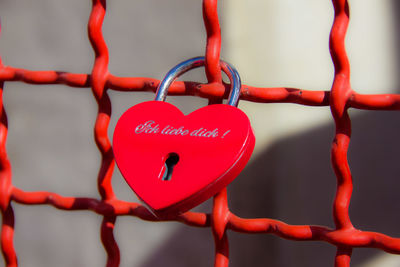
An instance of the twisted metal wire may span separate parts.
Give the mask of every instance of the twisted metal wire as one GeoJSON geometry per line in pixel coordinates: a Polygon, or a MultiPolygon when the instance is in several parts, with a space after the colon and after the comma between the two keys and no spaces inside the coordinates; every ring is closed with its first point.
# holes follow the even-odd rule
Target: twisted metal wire
{"type": "MultiPolygon", "coordinates": [[[[120,262],[120,252],[113,232],[117,217],[124,215],[134,216],[147,221],[160,221],[141,204],[118,200],[114,194],[111,182],[113,170],[115,165],[110,141],[107,134],[111,113],[111,102],[107,90],[128,91],[155,91],[160,81],[152,78],[118,77],[111,74],[108,69],[109,53],[102,34],[102,26],[106,10],[106,0],[92,0],[92,9],[88,24],[88,35],[96,56],[91,74],[85,74],[51,71],[34,71],[4,66],[0,58],[0,205],[2,216],[1,239],[1,250],[7,267],[17,267],[17,258],[13,243],[14,227],[14,216],[12,202],[30,205],[50,205],[62,210],[89,210],[104,216],[101,228],[101,239],[107,254],[107,267],[118,267],[120,262]],[[49,192],[26,192],[12,185],[11,165],[6,152],[7,118],[3,103],[3,91],[5,82],[17,81],[33,84],[64,84],[71,87],[91,88],[98,105],[98,112],[94,130],[95,141],[101,154],[101,165],[97,177],[100,199],[68,197],[49,192]]],[[[337,247],[335,267],[345,267],[350,266],[352,250],[357,247],[368,247],[380,249],[389,253],[400,254],[400,240],[380,233],[361,231],[352,225],[348,212],[352,191],[352,179],[347,157],[347,153],[351,135],[351,122],[348,113],[349,108],[376,110],[400,110],[400,94],[366,95],[359,94],[352,89],[350,83],[350,67],[345,48],[344,42],[349,21],[349,9],[347,0],[332,0],[334,6],[335,14],[330,36],[330,50],[335,69],[334,81],[330,91],[311,91],[293,88],[261,88],[243,85],[241,89],[241,99],[254,102],[267,103],[292,103],[310,106],[330,106],[336,129],[331,151],[332,165],[337,178],[337,189],[333,207],[335,230],[323,226],[301,225],[290,225],[280,221],[268,218],[252,219],[241,218],[229,210],[227,200],[228,194],[226,188],[215,196],[211,213],[187,212],[177,216],[164,217],[162,221],[174,221],[197,227],[210,227],[214,236],[215,246],[215,267],[226,267],[229,263],[229,253],[228,230],[244,233],[256,233],[273,234],[283,238],[298,241],[315,240],[329,243],[337,247]]],[[[208,84],[203,84],[192,82],[174,82],[168,92],[172,95],[193,95],[209,99],[211,103],[218,102],[227,97],[228,89],[222,82],[219,59],[221,47],[221,34],[217,10],[218,0],[203,0],[203,16],[207,34],[206,59],[205,67],[208,84]]]]}

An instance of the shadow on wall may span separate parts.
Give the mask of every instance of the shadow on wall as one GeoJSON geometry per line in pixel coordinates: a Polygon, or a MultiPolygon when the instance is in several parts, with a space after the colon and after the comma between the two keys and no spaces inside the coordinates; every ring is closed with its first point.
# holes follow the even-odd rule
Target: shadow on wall
{"type": "MultiPolygon", "coordinates": [[[[336,188],[336,179],[330,164],[330,146],[334,131],[333,123],[279,141],[256,158],[229,187],[229,204],[233,212],[242,217],[265,217],[281,220],[290,224],[317,224],[334,228],[332,216],[332,203],[336,188]]],[[[356,228],[367,231],[376,231],[393,236],[400,236],[398,207],[393,204],[400,203],[398,174],[400,169],[397,158],[397,151],[400,144],[398,137],[400,118],[395,111],[363,111],[353,114],[353,134],[349,152],[349,159],[354,181],[354,188],[350,211],[351,218],[356,228]]],[[[230,266],[254,266],[287,267],[332,266],[337,247],[321,242],[304,242],[290,241],[268,234],[242,234],[229,231],[230,247],[230,266]]],[[[210,230],[182,226],[143,263],[140,267],[165,266],[213,266],[214,246],[210,230]]],[[[353,251],[352,266],[361,266],[379,253],[378,250],[361,248],[353,251]]]]}

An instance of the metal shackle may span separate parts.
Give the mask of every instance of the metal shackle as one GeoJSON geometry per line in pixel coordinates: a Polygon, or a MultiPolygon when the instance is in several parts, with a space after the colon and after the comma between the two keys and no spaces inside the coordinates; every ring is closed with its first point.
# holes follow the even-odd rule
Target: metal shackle
{"type": "MultiPolygon", "coordinates": [[[[196,58],[189,59],[177,65],[168,72],[164,78],[160,83],[157,89],[155,100],[158,101],[165,101],[168,91],[169,86],[171,85],[173,81],[186,72],[192,69],[200,67],[205,65],[205,57],[194,57],[196,58]]],[[[238,103],[240,95],[241,84],[241,80],[239,75],[236,69],[229,64],[221,60],[220,62],[222,69],[228,77],[230,81],[230,93],[227,104],[236,107],[238,103]]]]}

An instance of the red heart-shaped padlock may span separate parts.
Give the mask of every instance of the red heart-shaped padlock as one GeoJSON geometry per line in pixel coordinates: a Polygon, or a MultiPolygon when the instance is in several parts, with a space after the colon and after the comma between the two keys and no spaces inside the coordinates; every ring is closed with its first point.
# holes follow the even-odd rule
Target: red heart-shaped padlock
{"type": "Polygon", "coordinates": [[[156,101],[145,102],[132,107],[123,114],[116,125],[113,138],[113,149],[116,162],[125,180],[138,196],[155,214],[160,215],[167,213],[184,212],[197,205],[214,195],[228,185],[242,170],[251,156],[255,143],[255,138],[248,118],[242,111],[236,108],[240,91],[240,78],[236,70],[221,60],[221,65],[231,81],[231,94],[227,105],[220,104],[207,106],[185,115],[176,107],[168,103],[160,101],[165,99],[168,87],[176,77],[190,69],[204,65],[204,58],[193,58],[178,65],[169,72],[160,84],[157,92],[156,101]]]}
{"type": "Polygon", "coordinates": [[[115,159],[122,174],[129,185],[146,204],[157,213],[165,211],[171,212],[187,210],[206,200],[228,185],[241,171],[249,159],[254,148],[255,138],[247,116],[240,110],[232,106],[221,104],[203,107],[185,116],[180,110],[171,104],[159,101],[150,101],[133,106],[120,118],[115,129],[113,139],[115,159]],[[175,166],[166,166],[173,169],[169,180],[165,179],[165,163],[172,155],[175,166]]]}

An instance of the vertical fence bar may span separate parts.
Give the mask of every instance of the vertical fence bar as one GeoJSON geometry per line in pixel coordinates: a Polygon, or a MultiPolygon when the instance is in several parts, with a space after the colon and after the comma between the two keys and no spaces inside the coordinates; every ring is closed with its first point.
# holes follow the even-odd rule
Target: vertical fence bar
{"type": "Polygon", "coordinates": [[[350,68],[345,49],[345,36],[349,19],[349,12],[348,5],[346,0],[334,0],[335,14],[335,18],[330,37],[330,46],[332,58],[335,66],[335,74],[331,92],[330,103],[332,115],[334,119],[336,128],[335,136],[332,146],[332,165],[335,171],[337,177],[338,187],[334,204],[334,216],[336,227],[340,229],[352,227],[348,211],[352,190],[352,179],[347,159],[347,153],[351,135],[351,122],[347,110],[347,103],[352,91],[350,85],[350,68]]]}
{"type": "Polygon", "coordinates": [[[207,78],[209,83],[222,83],[221,70],[219,60],[220,62],[221,38],[221,31],[219,22],[218,11],[218,0],[203,0],[203,18],[207,34],[207,39],[205,55],[205,67],[207,78]]]}
{"type": "Polygon", "coordinates": [[[212,214],[211,219],[211,223],[215,244],[215,267],[227,267],[229,264],[229,245],[227,233],[227,224],[229,220],[229,213],[227,198],[227,189],[225,188],[214,197],[212,214]]]}
{"type": "MultiPolygon", "coordinates": [[[[95,53],[95,60],[91,76],[92,92],[98,104],[98,113],[94,129],[94,134],[96,143],[100,151],[102,158],[101,165],[98,176],[98,189],[103,201],[107,201],[115,199],[115,195],[113,191],[111,182],[113,170],[115,164],[111,144],[108,135],[108,128],[111,116],[111,101],[107,91],[107,82],[109,74],[108,68],[109,58],[108,48],[102,34],[102,27],[106,11],[106,0],[92,0],[93,5],[92,12],[89,19],[88,28],[89,38],[95,53]]],[[[112,210],[109,214],[105,215],[101,227],[101,239],[108,256],[106,267],[115,267],[119,266],[120,260],[120,254],[119,249],[114,237],[113,230],[115,226],[116,217],[112,210]]]]}
{"type": "MultiPolygon", "coordinates": [[[[6,147],[7,136],[8,132],[8,120],[4,105],[4,81],[0,80],[0,205],[2,217],[1,238],[1,249],[7,267],[17,267],[17,257],[14,245],[14,231],[15,217],[13,209],[11,205],[12,177],[11,164],[8,158],[6,147]]],[[[1,57],[0,58],[0,73],[4,68],[1,57]]],[[[0,20],[0,36],[1,34],[2,26],[0,20]]]]}
{"type": "MultiPolygon", "coordinates": [[[[222,81],[220,61],[221,39],[221,33],[218,14],[218,0],[203,0],[203,18],[207,34],[207,39],[205,55],[205,69],[208,83],[222,86],[222,81]]],[[[215,245],[215,267],[227,267],[229,264],[229,244],[226,231],[226,227],[228,220],[228,214],[229,212],[227,202],[227,189],[225,188],[214,197],[212,214],[211,219],[211,224],[215,245]]],[[[222,103],[222,99],[210,99],[208,104],[222,103]]]]}
{"type": "Polygon", "coordinates": [[[337,252],[335,259],[335,266],[338,267],[350,267],[351,256],[352,252],[352,248],[350,247],[338,247],[337,252]]]}
{"type": "MultiPolygon", "coordinates": [[[[11,165],[8,159],[6,148],[6,143],[8,128],[7,117],[3,102],[3,96],[4,82],[0,82],[0,112],[1,110],[0,119],[0,205],[2,216],[1,241],[2,254],[3,254],[7,267],[17,267],[17,258],[14,246],[14,220],[15,222],[14,212],[10,202],[12,186],[12,180],[11,165]]],[[[3,67],[0,59],[0,68],[3,67]]]]}
{"type": "MultiPolygon", "coordinates": [[[[336,229],[341,230],[353,229],[349,214],[349,208],[353,186],[351,173],[348,163],[347,156],[348,148],[351,136],[351,121],[347,110],[348,106],[347,104],[352,92],[350,82],[350,66],[345,47],[345,39],[349,21],[349,6],[347,0],[333,0],[334,9],[335,11],[334,20],[330,35],[330,51],[335,70],[334,80],[332,85],[330,101],[331,112],[335,122],[336,131],[331,150],[331,159],[333,168],[337,178],[337,189],[333,207],[333,213],[336,229]]],[[[342,246],[338,246],[335,262],[335,267],[349,267],[352,253],[352,248],[342,246]]]]}
{"type": "Polygon", "coordinates": [[[7,267],[16,267],[18,266],[17,262],[17,258],[14,246],[14,227],[15,219],[13,210],[10,204],[5,211],[2,210],[2,215],[3,221],[2,219],[1,239],[2,253],[4,257],[5,261],[7,267]]]}
{"type": "Polygon", "coordinates": [[[116,242],[113,231],[115,226],[116,218],[116,216],[105,216],[102,223],[101,230],[101,239],[104,246],[106,250],[108,255],[107,260],[106,267],[118,267],[120,263],[120,254],[117,242],[116,242]]]}

